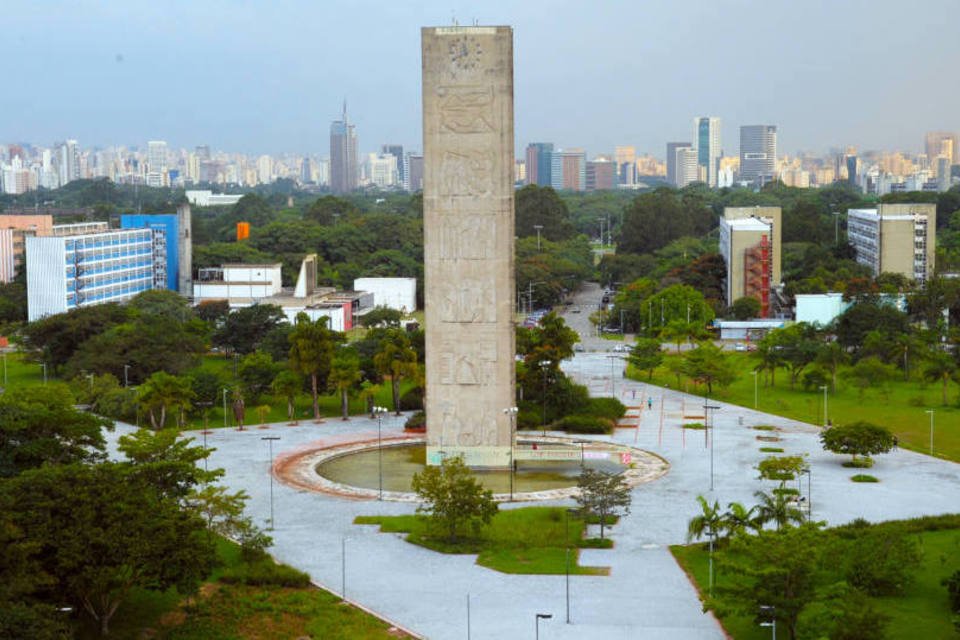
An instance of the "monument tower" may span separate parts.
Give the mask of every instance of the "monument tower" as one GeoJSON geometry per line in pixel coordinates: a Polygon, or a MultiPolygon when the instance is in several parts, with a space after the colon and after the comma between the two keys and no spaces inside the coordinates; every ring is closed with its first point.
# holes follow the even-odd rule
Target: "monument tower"
{"type": "Polygon", "coordinates": [[[515,340],[513,318],[514,268],[514,165],[512,29],[508,27],[423,27],[422,32],[422,88],[423,94],[426,369],[427,461],[436,465],[446,456],[461,455],[470,467],[508,467],[512,433],[510,418],[503,410],[515,404],[515,340]]]}

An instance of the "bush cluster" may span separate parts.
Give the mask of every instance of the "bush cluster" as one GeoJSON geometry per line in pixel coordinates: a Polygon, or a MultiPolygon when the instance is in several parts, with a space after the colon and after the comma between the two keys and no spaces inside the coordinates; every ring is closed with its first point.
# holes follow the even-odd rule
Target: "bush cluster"
{"type": "Polygon", "coordinates": [[[424,408],[424,391],[422,387],[414,387],[403,394],[400,398],[400,409],[403,411],[422,411],[424,408]]]}
{"type": "Polygon", "coordinates": [[[219,580],[225,583],[259,586],[273,586],[295,588],[303,588],[310,585],[310,579],[307,574],[286,565],[277,564],[270,559],[265,559],[256,562],[246,563],[226,570],[219,580]]]}
{"type": "Polygon", "coordinates": [[[551,429],[562,431],[569,433],[588,434],[608,434],[612,433],[615,427],[615,423],[611,420],[605,418],[581,415],[574,415],[562,418],[551,425],[551,429]]]}

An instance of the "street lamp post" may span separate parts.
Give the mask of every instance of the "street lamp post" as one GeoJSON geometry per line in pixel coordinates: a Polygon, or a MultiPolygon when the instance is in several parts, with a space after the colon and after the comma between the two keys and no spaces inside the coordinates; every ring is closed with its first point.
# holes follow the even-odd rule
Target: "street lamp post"
{"type": "Polygon", "coordinates": [[[758,372],[753,370],[752,374],[754,379],[754,408],[757,409],[758,407],[758,372]]]}
{"type": "Polygon", "coordinates": [[[565,510],[565,577],[566,611],[566,624],[570,624],[570,565],[569,561],[570,557],[569,518],[569,516],[578,514],[578,510],[569,508],[565,510]]]}
{"type": "Polygon", "coordinates": [[[533,225],[537,233],[537,249],[539,253],[541,250],[541,230],[543,229],[543,225],[533,225]]]}
{"type": "Polygon", "coordinates": [[[536,640],[540,639],[539,638],[539,623],[541,619],[547,620],[552,619],[553,615],[551,614],[537,613],[535,617],[535,625],[536,623],[535,632],[535,636],[536,640]]]}
{"type": "Polygon", "coordinates": [[[774,606],[770,605],[760,605],[760,615],[766,615],[770,617],[770,621],[760,622],[758,626],[765,627],[772,627],[772,636],[773,640],[776,640],[776,611],[774,606]]]}
{"type": "Polygon", "coordinates": [[[373,406],[373,413],[377,416],[378,424],[378,488],[379,486],[378,500],[383,500],[383,480],[382,457],[382,415],[388,412],[387,408],[380,406],[373,406]]]}
{"type": "Polygon", "coordinates": [[[510,468],[510,501],[514,501],[514,485],[515,463],[514,457],[516,417],[518,412],[518,407],[514,407],[505,408],[503,412],[508,415],[510,422],[510,456],[509,460],[510,468]]]}
{"type": "Polygon", "coordinates": [[[268,530],[273,531],[274,529],[274,503],[273,480],[272,466],[273,462],[273,457],[272,448],[273,442],[279,440],[280,436],[265,436],[260,439],[266,441],[267,441],[269,446],[270,468],[269,477],[270,475],[270,491],[269,495],[270,503],[270,525],[268,530]]]}
{"type": "Polygon", "coordinates": [[[933,456],[934,454],[934,410],[927,410],[926,413],[930,415],[930,455],[933,456]]]}
{"type": "Polygon", "coordinates": [[[829,424],[828,417],[828,407],[827,392],[828,388],[826,385],[822,385],[818,388],[823,391],[823,407],[824,411],[823,422],[823,426],[825,427],[829,424]]]}
{"type": "Polygon", "coordinates": [[[714,540],[716,533],[711,525],[708,529],[707,534],[709,538],[709,566],[708,589],[709,597],[713,597],[714,573],[713,555],[714,547],[714,540]]]}
{"type": "Polygon", "coordinates": [[[129,386],[129,380],[128,373],[130,368],[130,364],[125,364],[123,365],[124,373],[124,386],[125,388],[129,386]]]}
{"type": "Polygon", "coordinates": [[[547,388],[547,372],[549,367],[553,365],[553,362],[549,360],[544,360],[541,364],[543,372],[543,391],[542,414],[542,436],[545,437],[546,425],[547,388]]]}
{"type": "Polygon", "coordinates": [[[808,517],[808,521],[812,521],[812,470],[810,466],[805,467],[801,473],[807,475],[808,482],[807,505],[808,517]]]}
{"type": "Polygon", "coordinates": [[[224,387],[222,390],[223,402],[223,418],[224,428],[228,427],[227,426],[227,398],[228,388],[224,387]]]}
{"type": "Polygon", "coordinates": [[[606,357],[610,359],[610,369],[611,391],[612,397],[616,398],[615,380],[614,369],[614,363],[615,359],[619,359],[619,357],[615,355],[609,355],[606,357]]]}
{"type": "Polygon", "coordinates": [[[721,407],[717,405],[710,405],[705,401],[704,407],[705,431],[709,438],[710,462],[710,492],[714,491],[714,435],[711,430],[710,417],[709,410],[719,410],[721,407]]]}

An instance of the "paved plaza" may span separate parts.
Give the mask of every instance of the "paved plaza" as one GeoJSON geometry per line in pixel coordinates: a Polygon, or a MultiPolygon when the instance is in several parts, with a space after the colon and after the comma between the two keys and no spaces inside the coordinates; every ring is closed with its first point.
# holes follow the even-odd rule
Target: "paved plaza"
{"type": "MultiPolygon", "coordinates": [[[[671,469],[664,477],[634,489],[632,513],[613,529],[614,549],[581,551],[581,564],[611,567],[608,577],[574,576],[570,579],[571,624],[565,624],[565,576],[509,576],[475,565],[473,556],[446,556],[404,542],[400,535],[379,533],[376,527],[351,524],[356,515],[412,513],[412,504],[354,500],[300,490],[274,482],[275,531],[273,553],[282,561],[308,572],[315,581],[340,594],[346,577],[346,597],[429,639],[467,639],[467,597],[470,601],[470,637],[474,639],[533,638],[535,613],[554,614],[540,625],[541,639],[655,639],[690,640],[724,637],[712,615],[703,613],[694,588],[670,555],[667,545],[684,542],[687,520],[697,513],[696,496],[702,494],[712,501],[754,503],[753,492],[773,486],[758,480],[754,467],[763,456],[757,436],[779,436],[786,454],[809,454],[813,517],[836,525],[861,516],[872,521],[960,511],[960,465],[901,450],[877,457],[872,473],[882,481],[878,484],[855,484],[848,479],[856,471],[840,466],[844,458],[821,451],[815,427],[719,402],[710,419],[715,426],[714,491],[710,492],[710,449],[704,446],[704,432],[681,429],[682,415],[703,415],[703,399],[622,378],[623,361],[606,353],[582,353],[563,365],[568,374],[589,387],[593,395],[617,395],[629,406],[644,406],[638,417],[629,418],[640,427],[620,429],[611,437],[597,436],[655,452],[670,461],[671,469]],[[777,426],[777,432],[760,432],[750,428],[758,423],[777,426]],[[646,398],[653,398],[653,410],[646,409],[646,398]]],[[[266,429],[216,430],[208,436],[211,466],[226,468],[223,484],[250,493],[249,512],[260,525],[269,519],[270,465],[267,435],[282,438],[274,443],[274,455],[283,455],[304,447],[376,437],[376,421],[359,416],[347,422],[332,418],[321,424],[305,422],[294,428],[279,423],[266,429]]],[[[388,415],[384,420],[384,437],[400,435],[404,419],[388,415]]],[[[110,440],[131,429],[120,424],[110,440]]]]}

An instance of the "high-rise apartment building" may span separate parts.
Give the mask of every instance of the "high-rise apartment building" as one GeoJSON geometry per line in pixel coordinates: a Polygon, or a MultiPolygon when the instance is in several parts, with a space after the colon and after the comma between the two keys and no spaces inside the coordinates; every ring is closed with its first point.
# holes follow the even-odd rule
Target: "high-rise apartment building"
{"type": "Polygon", "coordinates": [[[383,144],[381,147],[381,155],[391,155],[396,159],[397,181],[399,184],[403,184],[404,180],[404,151],[402,145],[394,144],[383,144]]]}
{"type": "Polygon", "coordinates": [[[261,155],[257,161],[257,180],[259,184],[269,184],[273,182],[273,176],[274,170],[272,157],[268,155],[261,155]]]}
{"type": "Polygon", "coordinates": [[[532,143],[527,146],[525,162],[526,170],[526,184],[535,184],[541,186],[551,186],[553,143],[532,143]]]}
{"type": "Polygon", "coordinates": [[[960,164],[960,137],[956,132],[937,131],[933,132],[928,132],[925,137],[925,152],[928,160],[933,166],[939,156],[949,157],[951,164],[960,164]]]}
{"type": "Polygon", "coordinates": [[[342,194],[354,191],[357,187],[359,174],[358,155],[358,141],[355,126],[348,122],[345,103],[344,103],[342,119],[332,122],[330,130],[330,181],[331,191],[335,194],[342,194]]]}
{"type": "Polygon", "coordinates": [[[418,153],[408,152],[405,157],[404,162],[404,179],[403,186],[404,190],[410,193],[415,193],[423,190],[424,160],[422,154],[418,153]]]}
{"type": "Polygon", "coordinates": [[[558,150],[551,154],[551,175],[550,186],[556,190],[584,191],[586,187],[586,155],[584,149],[569,149],[565,150],[558,150]]]}
{"type": "Polygon", "coordinates": [[[694,145],[697,150],[698,180],[712,187],[717,187],[717,180],[721,150],[721,130],[720,119],[716,117],[696,117],[694,121],[694,145]]]}
{"type": "Polygon", "coordinates": [[[25,249],[25,238],[33,236],[47,236],[52,234],[52,215],[10,215],[0,215],[0,282],[7,283],[14,279],[17,269],[24,265],[25,249]]]}
{"type": "Polygon", "coordinates": [[[79,147],[76,140],[67,140],[59,146],[58,157],[59,186],[63,186],[73,181],[81,178],[80,167],[79,147]]]}
{"type": "Polygon", "coordinates": [[[781,279],[781,241],[782,213],[780,207],[727,207],[720,222],[719,235],[719,251],[723,258],[726,266],[725,294],[728,306],[741,297],[752,297],[758,300],[761,306],[760,317],[769,317],[772,303],[771,292],[781,279]]]}
{"type": "Polygon", "coordinates": [[[877,209],[852,209],[848,211],[848,239],[855,250],[857,262],[869,266],[875,275],[882,273],[898,273],[923,285],[933,275],[935,263],[936,204],[892,204],[880,203],[877,209]]]}
{"type": "Polygon", "coordinates": [[[690,148],[692,145],[688,142],[673,142],[667,143],[666,160],[666,176],[668,183],[675,186],[679,186],[677,167],[677,150],[683,148],[690,148]]]}
{"type": "Polygon", "coordinates": [[[372,153],[367,155],[364,165],[365,183],[371,184],[381,189],[393,187],[397,184],[398,176],[397,158],[391,154],[380,154],[372,153]]]}
{"type": "Polygon", "coordinates": [[[697,150],[688,145],[675,148],[675,187],[681,188],[698,181],[698,177],[697,150]]]}
{"type": "Polygon", "coordinates": [[[168,186],[167,169],[167,143],[164,141],[148,141],[146,184],[151,187],[159,187],[168,186]]]}
{"type": "Polygon", "coordinates": [[[740,180],[760,185],[764,184],[776,178],[777,141],[777,127],[773,125],[748,125],[740,127],[740,180]]]}

